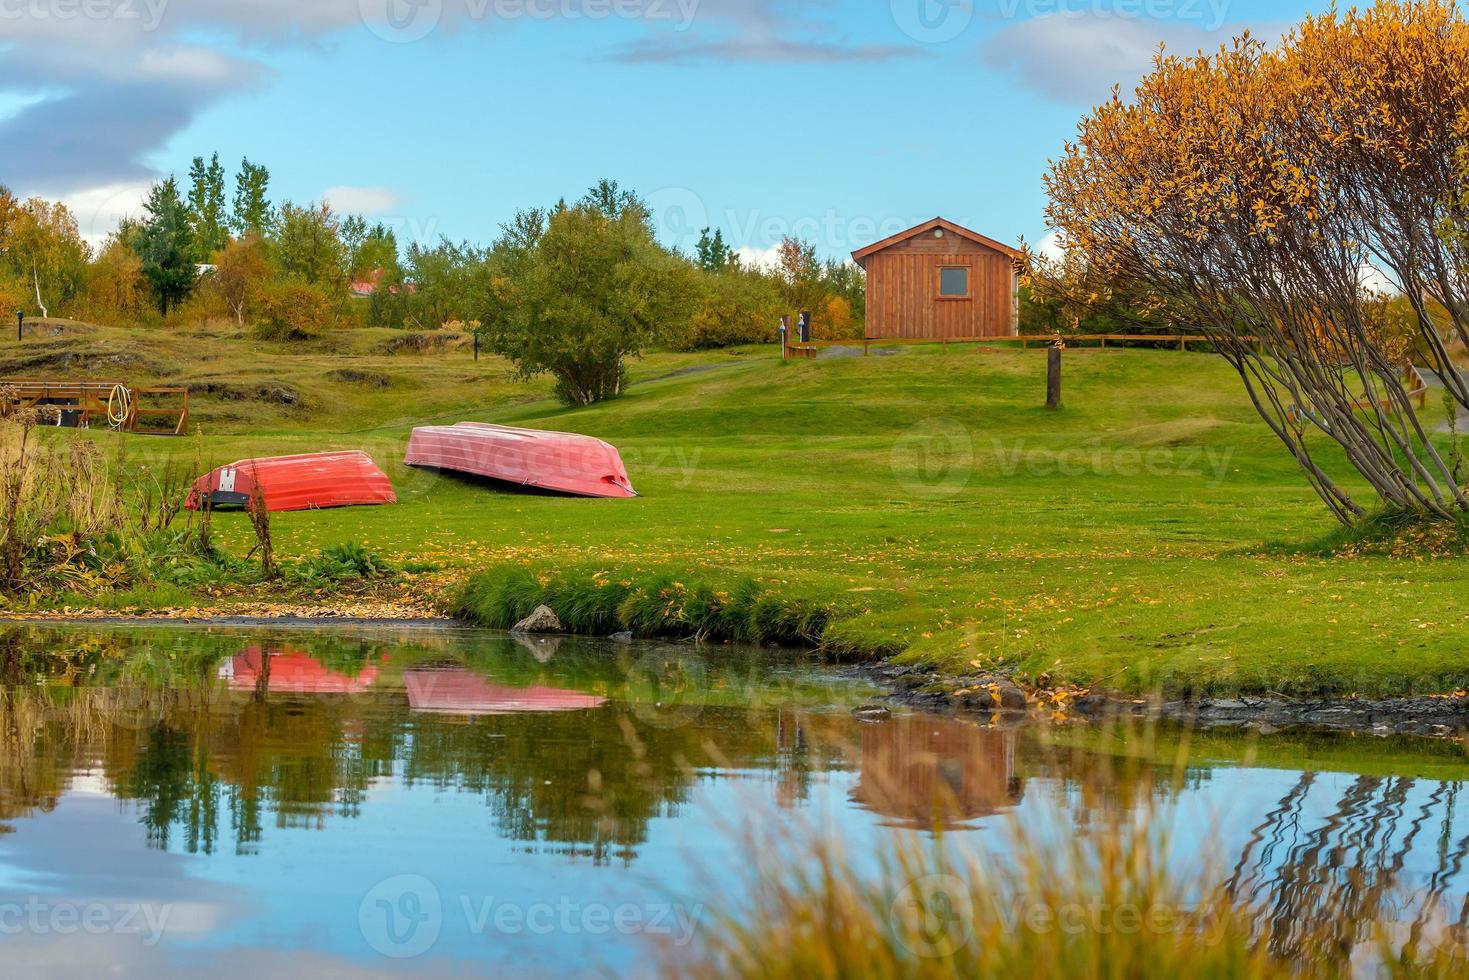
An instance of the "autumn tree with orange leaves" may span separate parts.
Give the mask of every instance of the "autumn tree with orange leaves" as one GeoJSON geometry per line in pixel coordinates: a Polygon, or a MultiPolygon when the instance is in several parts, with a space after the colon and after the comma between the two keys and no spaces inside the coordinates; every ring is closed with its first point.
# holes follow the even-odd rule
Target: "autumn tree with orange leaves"
{"type": "Polygon", "coordinates": [[[1469,406],[1469,385],[1450,360],[1447,347],[1469,338],[1469,28],[1454,3],[1443,0],[1384,0],[1367,9],[1311,17],[1272,47],[1247,34],[1212,54],[1161,56],[1131,100],[1114,97],[1091,113],[1047,176],[1051,221],[1075,259],[1128,294],[1154,297],[1161,317],[1180,331],[1206,333],[1240,374],[1254,404],[1336,516],[1351,525],[1369,509],[1317,462],[1322,434],[1339,445],[1384,506],[1449,520],[1469,513],[1469,500],[1413,403],[1402,341],[1390,343],[1381,299],[1364,285],[1364,269],[1385,271],[1408,302],[1415,344],[1460,405],[1469,406]]]}

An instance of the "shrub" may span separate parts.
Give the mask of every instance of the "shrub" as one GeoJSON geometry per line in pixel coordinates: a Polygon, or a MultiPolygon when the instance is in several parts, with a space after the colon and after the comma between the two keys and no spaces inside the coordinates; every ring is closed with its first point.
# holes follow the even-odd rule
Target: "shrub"
{"type": "Polygon", "coordinates": [[[841,296],[832,295],[826,299],[822,313],[817,314],[813,326],[814,338],[824,340],[837,340],[862,339],[862,325],[854,320],[850,304],[841,296]]]}
{"type": "Polygon", "coordinates": [[[359,580],[381,580],[395,577],[399,572],[393,565],[377,552],[357,542],[347,542],[322,548],[316,557],[289,565],[282,570],[289,581],[303,585],[317,585],[359,580]]]}
{"type": "Polygon", "coordinates": [[[4,324],[15,317],[16,313],[24,308],[21,298],[22,293],[18,288],[0,279],[0,328],[3,328],[4,324]]]}
{"type": "Polygon", "coordinates": [[[677,347],[682,350],[696,350],[775,341],[783,306],[779,284],[759,271],[730,269],[701,276],[702,296],[677,347]]]}
{"type": "Polygon", "coordinates": [[[262,339],[286,341],[312,339],[335,324],[335,304],[332,297],[325,288],[296,281],[286,281],[272,284],[262,289],[260,297],[260,321],[255,330],[262,339]]]}
{"type": "Polygon", "coordinates": [[[814,600],[777,594],[754,580],[744,579],[727,588],[708,582],[689,581],[667,570],[640,575],[636,580],[613,581],[600,574],[561,573],[541,575],[519,565],[497,567],[470,577],[453,602],[454,614],[490,628],[508,629],[543,604],[553,609],[569,633],[603,636],[625,630],[645,638],[665,638],[818,647],[833,614],[830,606],[814,600]]]}

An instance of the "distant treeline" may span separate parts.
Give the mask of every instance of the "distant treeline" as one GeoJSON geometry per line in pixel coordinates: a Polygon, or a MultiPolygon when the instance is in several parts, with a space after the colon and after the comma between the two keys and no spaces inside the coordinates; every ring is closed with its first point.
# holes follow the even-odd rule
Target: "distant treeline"
{"type": "MultiPolygon", "coordinates": [[[[95,250],[81,236],[76,218],[64,205],[36,198],[21,201],[0,186],[0,315],[62,316],[116,325],[180,327],[225,320],[269,338],[296,339],[357,325],[431,330],[447,325],[482,329],[503,307],[507,283],[524,288],[538,272],[525,258],[561,217],[578,211],[610,226],[630,216],[647,248],[634,249],[633,263],[666,263],[681,273],[676,294],[660,307],[657,344],[689,349],[774,340],[780,316],[811,310],[820,337],[862,336],[865,288],[863,272],[851,263],[819,260],[812,245],[791,238],[780,244],[778,264],[766,269],[743,263],[718,230],[705,230],[692,256],[658,244],[647,204],[612,181],[602,180],[578,201],[522,211],[489,246],[448,240],[402,245],[390,225],[335,211],[325,202],[272,201],[268,168],[244,159],[231,182],[217,155],[196,158],[185,181],[171,176],[153,185],[137,219],[127,219],[95,250]]],[[[648,285],[632,268],[622,268],[622,281],[602,283],[607,299],[648,285]]],[[[618,303],[582,297],[609,313],[618,303]]]]}

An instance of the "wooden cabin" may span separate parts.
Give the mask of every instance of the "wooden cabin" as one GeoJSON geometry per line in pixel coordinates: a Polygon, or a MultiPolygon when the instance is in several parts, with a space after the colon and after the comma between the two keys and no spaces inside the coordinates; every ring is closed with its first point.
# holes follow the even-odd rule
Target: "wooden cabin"
{"type": "Polygon", "coordinates": [[[936,218],[853,253],[853,258],[867,273],[866,336],[872,339],[915,339],[945,340],[1013,336],[1019,333],[1019,251],[947,220],[936,218]]]}

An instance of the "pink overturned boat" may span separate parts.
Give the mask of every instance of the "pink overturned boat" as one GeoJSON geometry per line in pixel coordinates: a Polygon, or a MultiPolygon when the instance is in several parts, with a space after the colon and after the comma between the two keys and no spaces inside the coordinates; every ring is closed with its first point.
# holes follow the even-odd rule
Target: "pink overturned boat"
{"type": "Polygon", "coordinates": [[[603,706],[608,701],[604,697],[537,685],[523,689],[493,684],[464,668],[434,669],[411,669],[404,672],[403,678],[411,709],[416,712],[462,716],[483,716],[534,713],[557,713],[589,710],[603,706]]]}
{"type": "Polygon", "coordinates": [[[576,434],[466,422],[451,426],[418,427],[413,431],[405,462],[411,466],[439,469],[486,477],[511,484],[588,497],[623,498],[637,497],[617,449],[602,440],[576,434]]]}

